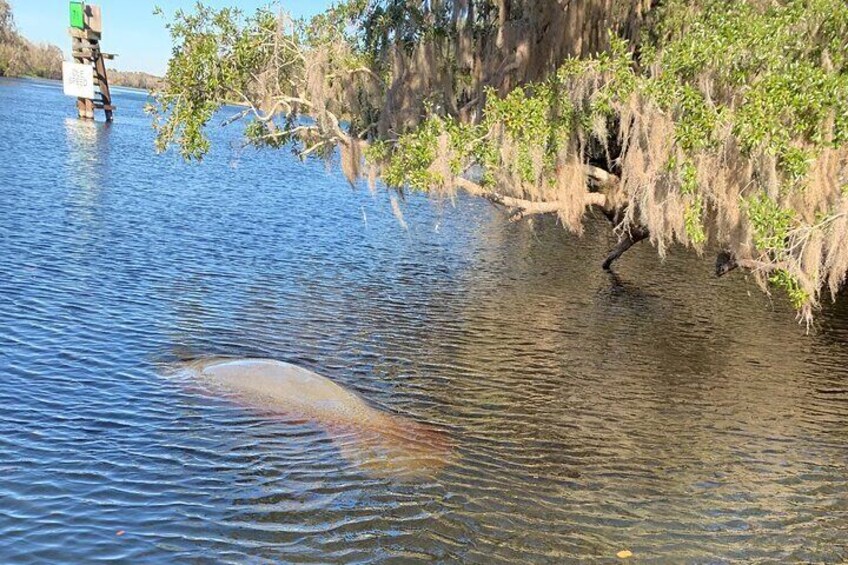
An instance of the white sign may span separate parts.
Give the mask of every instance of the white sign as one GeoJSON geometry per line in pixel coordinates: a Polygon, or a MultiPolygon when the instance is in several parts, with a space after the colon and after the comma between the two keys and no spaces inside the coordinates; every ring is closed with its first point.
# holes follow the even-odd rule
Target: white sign
{"type": "Polygon", "coordinates": [[[93,99],[95,95],[94,88],[94,80],[93,67],[89,64],[83,64],[63,61],[63,87],[65,95],[81,98],[93,99]]]}

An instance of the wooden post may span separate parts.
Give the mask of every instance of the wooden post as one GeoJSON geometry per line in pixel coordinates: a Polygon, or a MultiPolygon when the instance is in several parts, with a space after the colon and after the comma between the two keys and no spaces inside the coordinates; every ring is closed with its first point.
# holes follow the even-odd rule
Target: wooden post
{"type": "MultiPolygon", "coordinates": [[[[106,120],[111,122],[115,108],[112,102],[105,63],[105,59],[113,59],[116,55],[102,53],[100,49],[100,42],[102,30],[101,12],[99,6],[82,4],[83,24],[75,22],[72,15],[72,25],[69,29],[69,33],[72,39],[72,58],[75,63],[87,65],[93,69],[94,84],[98,89],[94,99],[86,98],[77,98],[77,106],[79,117],[85,119],[94,119],[94,109],[104,109],[106,120]]],[[[72,14],[76,9],[79,15],[79,4],[72,2],[72,14]]]]}
{"type": "Polygon", "coordinates": [[[103,54],[98,52],[98,56],[95,60],[95,74],[99,85],[101,97],[101,108],[104,110],[107,121],[112,121],[112,116],[114,108],[112,104],[111,95],[108,83],[103,54]]]}

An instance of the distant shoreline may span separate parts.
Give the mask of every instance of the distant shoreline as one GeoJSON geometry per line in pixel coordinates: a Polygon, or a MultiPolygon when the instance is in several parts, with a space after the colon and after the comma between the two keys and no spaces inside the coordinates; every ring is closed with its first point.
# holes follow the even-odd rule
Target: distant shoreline
{"type": "MultiPolygon", "coordinates": [[[[40,77],[36,76],[25,76],[0,76],[0,80],[13,80],[35,82],[48,83],[55,84],[61,88],[62,84],[62,79],[40,77]]],[[[145,93],[151,95],[153,94],[153,90],[117,84],[111,84],[109,88],[116,89],[128,90],[141,93],[145,93]]]]}
{"type": "MultiPolygon", "coordinates": [[[[21,81],[41,83],[48,83],[55,86],[60,89],[62,88],[62,79],[47,78],[34,76],[0,76],[0,82],[5,80],[14,81],[21,81]]],[[[145,94],[149,96],[154,96],[154,91],[141,88],[119,85],[111,85],[112,90],[113,89],[130,91],[134,93],[145,94]]],[[[247,104],[243,102],[231,101],[227,101],[221,104],[222,109],[227,107],[234,108],[248,108],[247,104]]]]}

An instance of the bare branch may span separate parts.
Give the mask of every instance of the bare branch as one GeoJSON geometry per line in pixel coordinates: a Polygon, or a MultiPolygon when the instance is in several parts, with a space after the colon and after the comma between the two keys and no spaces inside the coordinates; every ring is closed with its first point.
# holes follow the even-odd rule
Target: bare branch
{"type": "MultiPolygon", "coordinates": [[[[482,197],[494,203],[505,207],[514,209],[510,219],[516,221],[529,215],[555,213],[568,207],[568,203],[557,201],[534,201],[512,197],[489,191],[478,184],[460,177],[455,179],[455,184],[460,188],[473,195],[482,197]]],[[[600,193],[586,192],[584,200],[586,206],[604,206],[607,201],[605,195],[600,193]]]]}
{"type": "Polygon", "coordinates": [[[252,110],[249,108],[237,113],[232,116],[221,122],[221,127],[227,126],[245,117],[252,110]]]}
{"type": "Polygon", "coordinates": [[[584,165],[584,169],[590,180],[602,186],[613,184],[619,182],[619,177],[600,168],[592,165],[584,165]]]}
{"type": "Polygon", "coordinates": [[[298,153],[298,158],[305,159],[308,155],[321,148],[331,144],[333,142],[330,140],[322,140],[309,147],[302,152],[298,153]]]}

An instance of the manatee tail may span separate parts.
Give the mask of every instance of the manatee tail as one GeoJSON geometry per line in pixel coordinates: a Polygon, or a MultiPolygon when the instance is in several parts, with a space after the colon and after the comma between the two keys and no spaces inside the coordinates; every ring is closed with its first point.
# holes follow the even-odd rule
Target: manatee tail
{"type": "Polygon", "coordinates": [[[378,476],[408,479],[421,479],[432,478],[453,459],[453,444],[447,432],[431,425],[393,414],[379,413],[371,418],[368,425],[358,430],[352,430],[355,441],[345,441],[341,435],[337,437],[337,444],[345,457],[370,474],[378,476]]]}

